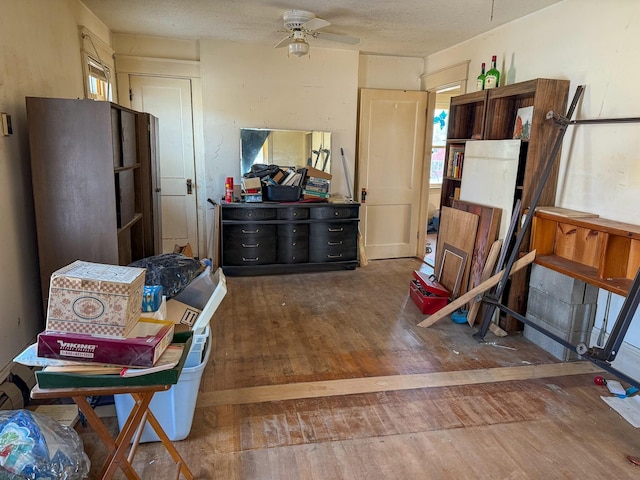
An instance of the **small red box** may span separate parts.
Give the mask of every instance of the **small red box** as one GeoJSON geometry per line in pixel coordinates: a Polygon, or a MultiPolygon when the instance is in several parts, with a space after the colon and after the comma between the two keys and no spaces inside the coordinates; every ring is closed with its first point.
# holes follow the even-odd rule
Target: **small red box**
{"type": "Polygon", "coordinates": [[[421,313],[426,314],[433,314],[442,308],[447,305],[450,293],[449,291],[428,275],[422,272],[413,271],[414,280],[410,282],[410,295],[413,300],[420,309],[421,313]]]}

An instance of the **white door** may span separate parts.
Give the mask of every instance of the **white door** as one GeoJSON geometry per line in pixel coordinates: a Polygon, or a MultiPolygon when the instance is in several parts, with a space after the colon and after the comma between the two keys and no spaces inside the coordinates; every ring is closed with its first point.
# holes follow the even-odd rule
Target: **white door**
{"type": "Polygon", "coordinates": [[[361,226],[367,258],[372,259],[409,257],[416,256],[423,175],[426,116],[428,93],[423,91],[407,91],[362,89],[360,100],[358,173],[358,185],[361,191],[366,188],[366,199],[361,208],[361,226]]]}
{"type": "Polygon", "coordinates": [[[198,256],[198,236],[195,167],[192,112],[191,103],[191,81],[184,79],[130,75],[130,85],[132,97],[131,104],[133,109],[149,113],[159,118],[159,150],[161,178],[162,226],[162,245],[164,253],[173,252],[175,245],[183,246],[190,242],[194,256],[198,256]]]}

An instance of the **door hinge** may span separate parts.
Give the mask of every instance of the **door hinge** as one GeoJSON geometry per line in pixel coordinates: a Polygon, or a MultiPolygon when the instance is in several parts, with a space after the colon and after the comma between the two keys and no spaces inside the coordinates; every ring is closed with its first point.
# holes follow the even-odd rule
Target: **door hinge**
{"type": "Polygon", "coordinates": [[[129,98],[131,102],[133,100],[133,96],[132,89],[129,89],[129,98]]]}

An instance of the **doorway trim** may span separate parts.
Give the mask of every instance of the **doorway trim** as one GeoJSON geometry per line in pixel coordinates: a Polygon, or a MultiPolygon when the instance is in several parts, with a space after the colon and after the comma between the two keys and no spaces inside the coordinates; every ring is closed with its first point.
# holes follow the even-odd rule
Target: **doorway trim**
{"type": "Polygon", "coordinates": [[[429,93],[427,109],[427,126],[425,140],[425,163],[423,173],[423,182],[422,189],[421,210],[418,228],[418,237],[416,257],[423,258],[425,254],[427,222],[428,205],[430,186],[430,174],[433,125],[432,119],[435,111],[435,102],[437,90],[453,86],[460,85],[460,92],[466,92],[470,60],[468,60],[436,71],[428,74],[426,73],[421,75],[421,89],[425,90],[429,93]]]}
{"type": "Polygon", "coordinates": [[[115,59],[117,72],[116,76],[119,94],[118,103],[123,106],[131,108],[129,75],[135,75],[154,76],[172,78],[181,78],[190,80],[192,96],[191,100],[195,171],[197,222],[198,250],[200,258],[211,257],[215,252],[208,252],[207,232],[211,231],[210,219],[207,214],[207,190],[205,168],[202,87],[202,82],[199,61],[144,57],[116,54],[115,59]]]}

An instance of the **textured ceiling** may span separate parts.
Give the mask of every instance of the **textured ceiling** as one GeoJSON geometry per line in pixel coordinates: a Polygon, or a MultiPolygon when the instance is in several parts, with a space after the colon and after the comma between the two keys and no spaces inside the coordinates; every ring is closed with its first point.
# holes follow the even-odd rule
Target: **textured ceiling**
{"type": "Polygon", "coordinates": [[[361,38],[358,45],[348,45],[319,39],[309,39],[309,44],[323,47],[352,49],[371,54],[423,57],[451,46],[501,25],[544,8],[562,0],[81,0],[112,32],[169,37],[192,38],[202,37],[273,46],[284,37],[282,14],[289,9],[307,10],[332,23],[321,31],[361,38]]]}

